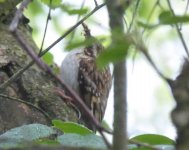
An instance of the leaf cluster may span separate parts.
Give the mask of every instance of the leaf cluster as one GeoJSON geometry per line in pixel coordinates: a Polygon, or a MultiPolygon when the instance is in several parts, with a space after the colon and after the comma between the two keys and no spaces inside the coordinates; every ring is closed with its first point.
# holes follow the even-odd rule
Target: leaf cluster
{"type": "MultiPolygon", "coordinates": [[[[33,124],[25,125],[15,128],[12,129],[0,135],[0,149],[21,148],[28,148],[26,147],[38,144],[36,145],[62,145],[68,147],[82,148],[107,149],[106,145],[104,142],[102,137],[97,135],[87,128],[82,125],[76,123],[70,122],[64,122],[60,120],[53,120],[52,122],[53,126],[51,127],[41,124],[33,124]]],[[[167,137],[161,135],[151,134],[145,134],[143,135],[139,135],[130,139],[130,145],[128,146],[130,150],[148,150],[149,145],[150,146],[154,146],[159,148],[163,148],[167,147],[168,148],[173,149],[173,145],[175,142],[167,137]]]]}

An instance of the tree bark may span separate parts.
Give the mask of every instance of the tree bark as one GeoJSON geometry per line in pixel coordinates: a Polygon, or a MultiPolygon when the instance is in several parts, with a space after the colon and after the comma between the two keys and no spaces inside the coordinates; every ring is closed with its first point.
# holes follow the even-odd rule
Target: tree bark
{"type": "MultiPolygon", "coordinates": [[[[127,87],[126,66],[126,62],[127,61],[123,60],[118,63],[114,65],[113,76],[114,74],[114,123],[113,144],[113,149],[116,150],[126,150],[127,148],[127,125],[126,121],[127,115],[126,117],[127,101],[127,87]]],[[[117,45],[114,47],[119,47],[120,39],[122,42],[124,37],[123,16],[125,11],[126,1],[113,0],[109,0],[107,1],[107,5],[109,16],[110,22],[109,22],[111,29],[112,34],[111,40],[112,38],[112,44],[117,45]]]]}
{"type": "Polygon", "coordinates": [[[174,81],[170,80],[169,83],[170,86],[174,97],[176,102],[176,106],[173,110],[171,114],[172,120],[177,130],[177,134],[176,147],[177,150],[188,150],[189,148],[189,141],[188,143],[189,135],[189,85],[189,64],[188,60],[185,60],[185,63],[182,69],[180,74],[178,76],[174,81]]]}
{"type": "MultiPolygon", "coordinates": [[[[76,111],[71,107],[66,104],[56,93],[53,89],[58,86],[58,83],[52,79],[49,75],[41,70],[35,65],[33,65],[28,69],[20,76],[15,81],[5,88],[0,90],[0,133],[4,132],[9,129],[15,127],[25,124],[36,123],[40,123],[49,125],[51,119],[60,119],[64,121],[72,121],[77,122],[78,120],[76,111]],[[15,99],[21,99],[34,105],[35,107],[22,103],[15,99]],[[49,117],[44,115],[43,110],[49,117]],[[38,107],[41,111],[35,108],[38,107]]],[[[10,24],[1,21],[0,24],[0,85],[13,76],[16,72],[22,68],[32,60],[29,57],[16,41],[12,35],[8,30],[8,25],[10,24]]],[[[27,25],[19,25],[19,31],[25,39],[35,51],[36,53],[39,51],[37,47],[32,39],[31,34],[28,29],[27,25]]]]}

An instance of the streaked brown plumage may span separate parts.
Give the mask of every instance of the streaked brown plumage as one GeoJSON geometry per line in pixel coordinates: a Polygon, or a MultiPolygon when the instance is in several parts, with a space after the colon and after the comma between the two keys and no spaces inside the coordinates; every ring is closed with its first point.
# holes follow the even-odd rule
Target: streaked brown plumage
{"type": "MultiPolygon", "coordinates": [[[[87,35],[86,38],[91,38],[93,39],[93,43],[85,48],[81,50],[71,51],[66,57],[62,64],[61,72],[61,76],[64,81],[74,90],[75,90],[84,101],[95,117],[101,122],[103,118],[105,111],[108,97],[111,86],[112,79],[109,67],[107,67],[101,70],[98,69],[95,62],[96,58],[100,52],[104,49],[102,45],[95,38],[90,36],[90,32],[86,26],[84,26],[85,31],[87,35]]],[[[82,116],[82,120],[87,127],[95,131],[95,127],[93,125],[82,112],[82,110],[81,109],[82,116]]]]}

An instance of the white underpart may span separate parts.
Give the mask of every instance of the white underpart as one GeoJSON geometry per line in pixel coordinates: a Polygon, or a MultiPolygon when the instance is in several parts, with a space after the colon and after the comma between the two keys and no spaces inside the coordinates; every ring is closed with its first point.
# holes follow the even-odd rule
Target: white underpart
{"type": "Polygon", "coordinates": [[[65,83],[77,93],[79,94],[79,90],[78,77],[79,61],[79,59],[77,57],[76,53],[80,53],[83,51],[81,50],[74,50],[70,52],[69,53],[65,58],[62,63],[61,68],[61,79],[64,80],[65,83]]]}

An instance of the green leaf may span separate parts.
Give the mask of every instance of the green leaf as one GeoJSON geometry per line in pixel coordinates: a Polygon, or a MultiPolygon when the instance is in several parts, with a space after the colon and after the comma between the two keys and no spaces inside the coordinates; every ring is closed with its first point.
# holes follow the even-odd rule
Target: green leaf
{"type": "Polygon", "coordinates": [[[59,129],[65,133],[74,133],[82,135],[94,134],[92,131],[82,125],[72,122],[64,122],[60,120],[53,120],[52,122],[55,128],[59,129]]]}
{"type": "Polygon", "coordinates": [[[109,125],[104,119],[101,124],[103,128],[104,127],[106,129],[110,130],[111,131],[112,130],[109,125]]]}
{"type": "Polygon", "coordinates": [[[27,16],[30,18],[33,18],[39,15],[39,14],[43,14],[44,12],[44,10],[41,3],[38,1],[32,1],[28,6],[26,10],[24,12],[26,15],[27,16]]]}
{"type": "Polygon", "coordinates": [[[140,142],[147,143],[151,145],[174,145],[175,143],[173,140],[165,136],[156,134],[142,134],[144,135],[139,135],[132,138],[130,139],[132,140],[136,140],[140,142]]]}
{"type": "Polygon", "coordinates": [[[142,28],[152,29],[160,26],[161,25],[173,25],[179,23],[185,23],[189,22],[189,17],[188,15],[180,16],[174,16],[170,13],[172,12],[167,11],[163,11],[165,12],[160,13],[159,18],[159,24],[148,24],[141,21],[139,21],[137,22],[139,26],[144,27],[142,28]]]}
{"type": "Polygon", "coordinates": [[[86,8],[82,8],[84,9],[73,9],[68,11],[70,12],[67,12],[71,15],[83,15],[87,13],[88,11],[88,9],[86,8]]]}
{"type": "Polygon", "coordinates": [[[33,141],[34,140],[38,140],[36,139],[48,137],[53,134],[55,134],[55,131],[51,128],[45,125],[39,124],[31,124],[29,125],[25,125],[15,128],[12,129],[8,131],[1,135],[0,136],[0,149],[3,148],[12,148],[18,146],[20,144],[22,144],[33,141]]]}
{"type": "Polygon", "coordinates": [[[189,16],[188,15],[180,16],[177,15],[175,16],[174,17],[170,11],[165,11],[163,12],[159,15],[159,22],[162,24],[167,24],[165,25],[169,24],[172,25],[173,24],[180,23],[184,23],[189,22],[189,16]]]}
{"type": "Polygon", "coordinates": [[[89,148],[93,148],[95,149],[100,148],[104,149],[107,148],[102,138],[103,137],[98,136],[94,134],[84,135],[85,136],[81,135],[69,133],[65,133],[67,134],[62,135],[57,138],[58,142],[60,142],[62,145],[67,146],[80,148],[79,147],[89,148]]]}
{"type": "Polygon", "coordinates": [[[121,30],[118,28],[119,29],[115,29],[112,33],[113,41],[111,45],[107,48],[101,52],[97,58],[96,63],[98,68],[102,69],[103,68],[107,65],[112,62],[112,63],[116,63],[126,58],[127,54],[128,54],[128,50],[130,46],[133,42],[133,38],[132,34],[125,34],[127,35],[122,34],[121,30]]]}
{"type": "Polygon", "coordinates": [[[42,57],[42,59],[46,64],[51,65],[54,63],[54,58],[52,54],[48,52],[42,57]]]}
{"type": "MultiPolygon", "coordinates": [[[[156,2],[154,1],[150,1],[150,4],[149,1],[142,0],[140,3],[140,7],[138,7],[138,14],[140,18],[148,18],[149,17],[149,13],[151,13],[151,9],[156,2]]],[[[151,18],[153,19],[155,12],[154,14],[150,14],[152,15],[151,18]]],[[[133,13],[133,7],[130,8],[132,8],[131,10],[133,13]]],[[[158,8],[157,9],[158,11],[158,8]]]]}
{"type": "Polygon", "coordinates": [[[76,41],[78,42],[74,42],[68,43],[70,44],[66,46],[65,49],[69,51],[74,49],[84,47],[86,45],[87,45],[88,42],[86,41],[76,41]]]}
{"type": "Polygon", "coordinates": [[[162,24],[148,24],[141,21],[139,21],[137,22],[139,26],[144,27],[142,28],[152,29],[161,25],[162,24]]]}
{"type": "MultiPolygon", "coordinates": [[[[52,0],[51,6],[53,7],[51,8],[56,8],[60,6],[61,4],[61,0],[52,0]]],[[[49,6],[50,4],[50,0],[41,0],[43,3],[49,6]]]]}
{"type": "MultiPolygon", "coordinates": [[[[97,43],[97,39],[95,38],[90,38],[86,39],[84,41],[80,41],[69,43],[70,44],[66,46],[66,50],[70,50],[74,49],[78,48],[77,49],[82,47],[86,47],[91,45],[95,43],[96,41],[97,43]]],[[[102,38],[101,41],[103,40],[102,38]]]]}
{"type": "Polygon", "coordinates": [[[100,54],[97,58],[96,62],[98,67],[101,68],[105,67],[107,65],[112,62],[115,63],[126,58],[129,46],[126,41],[125,43],[121,43],[110,47],[105,50],[102,52],[100,54]]]}
{"type": "Polygon", "coordinates": [[[1,3],[5,2],[5,0],[0,0],[0,4],[1,3]]]}
{"type": "Polygon", "coordinates": [[[83,15],[87,13],[89,11],[88,8],[81,8],[77,9],[73,7],[75,6],[68,4],[62,4],[61,7],[61,9],[65,12],[70,15],[83,15]]]}

